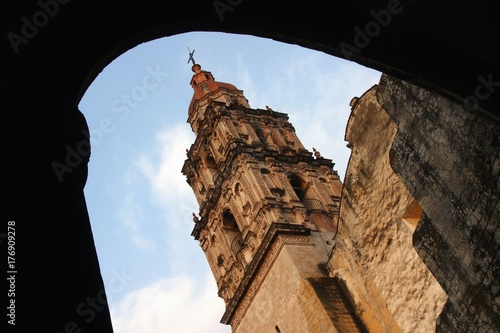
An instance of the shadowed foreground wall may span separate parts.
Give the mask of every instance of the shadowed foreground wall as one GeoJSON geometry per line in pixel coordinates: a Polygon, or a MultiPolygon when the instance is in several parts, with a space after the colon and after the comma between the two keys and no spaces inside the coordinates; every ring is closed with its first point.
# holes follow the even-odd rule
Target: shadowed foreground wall
{"type": "Polygon", "coordinates": [[[399,127],[390,152],[391,165],[425,212],[413,236],[415,248],[448,294],[448,301],[438,321],[438,332],[497,332],[500,326],[500,213],[499,197],[500,187],[500,131],[498,125],[463,109],[461,105],[425,90],[389,76],[383,76],[379,86],[377,99],[399,127]]]}
{"type": "Polygon", "coordinates": [[[499,156],[500,138],[498,125],[464,109],[462,105],[436,94],[390,76],[383,75],[378,85],[351,102],[353,109],[346,131],[346,137],[352,150],[344,184],[340,216],[339,234],[336,238],[336,246],[328,265],[331,274],[345,281],[359,316],[370,330],[392,332],[496,332],[500,326],[500,277],[499,184],[500,163],[499,156]]]}

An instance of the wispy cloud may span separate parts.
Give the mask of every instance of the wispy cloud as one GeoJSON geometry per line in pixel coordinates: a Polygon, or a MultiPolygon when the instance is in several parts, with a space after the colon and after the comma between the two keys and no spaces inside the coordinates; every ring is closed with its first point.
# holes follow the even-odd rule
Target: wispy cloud
{"type": "Polygon", "coordinates": [[[141,207],[134,195],[131,192],[125,195],[122,204],[122,206],[118,212],[118,218],[126,228],[129,236],[136,247],[142,250],[151,251],[155,250],[157,246],[156,242],[152,239],[144,237],[141,231],[141,223],[144,223],[144,215],[141,207]]]}
{"type": "Polygon", "coordinates": [[[295,107],[289,103],[291,120],[296,126],[297,132],[299,137],[307,149],[317,148],[324,157],[333,159],[336,164],[335,169],[337,169],[342,177],[345,171],[350,153],[344,140],[346,125],[351,111],[349,103],[352,98],[363,93],[379,80],[380,73],[373,71],[368,71],[352,63],[344,62],[327,71],[321,71],[313,63],[301,64],[301,68],[310,66],[310,71],[305,71],[310,80],[309,84],[315,87],[317,94],[308,96],[300,101],[315,100],[310,106],[295,107]]]}
{"type": "Polygon", "coordinates": [[[259,82],[255,83],[255,78],[244,65],[245,61],[238,57],[238,79],[252,107],[262,108],[267,104],[277,111],[289,114],[290,120],[296,129],[299,137],[306,148],[310,150],[314,147],[320,151],[324,157],[333,159],[341,176],[344,174],[350,153],[344,140],[345,129],[350,112],[349,101],[355,96],[359,96],[379,80],[381,73],[363,68],[356,64],[350,62],[333,59],[317,53],[313,53],[302,57],[293,57],[283,60],[281,67],[275,68],[276,72],[264,73],[259,82]]]}
{"type": "Polygon", "coordinates": [[[187,275],[183,275],[162,279],[131,293],[125,297],[117,304],[111,307],[111,314],[115,332],[126,333],[146,332],[151,333],[177,332],[188,333],[226,333],[231,332],[230,327],[218,323],[224,312],[224,305],[222,299],[215,303],[213,295],[217,293],[215,283],[212,276],[206,274],[201,279],[197,280],[187,275]]]}
{"type": "Polygon", "coordinates": [[[160,131],[156,136],[156,146],[152,156],[145,154],[141,155],[134,163],[148,180],[153,194],[154,203],[160,206],[167,207],[172,203],[181,202],[186,202],[185,198],[191,196],[191,190],[186,182],[186,178],[181,173],[181,169],[186,156],[185,150],[189,148],[194,139],[194,135],[186,124],[177,124],[173,127],[160,131]]]}
{"type": "Polygon", "coordinates": [[[146,179],[146,193],[150,193],[150,203],[159,208],[159,213],[166,229],[161,238],[162,249],[168,259],[168,264],[171,270],[175,272],[184,271],[193,261],[189,259],[194,256],[198,258],[201,253],[196,241],[190,235],[193,225],[191,213],[198,212],[199,208],[191,189],[187,183],[185,176],[180,172],[186,156],[185,150],[194,142],[194,136],[189,127],[184,122],[159,131],[155,137],[155,146],[151,154],[142,154],[133,164],[146,179]]]}

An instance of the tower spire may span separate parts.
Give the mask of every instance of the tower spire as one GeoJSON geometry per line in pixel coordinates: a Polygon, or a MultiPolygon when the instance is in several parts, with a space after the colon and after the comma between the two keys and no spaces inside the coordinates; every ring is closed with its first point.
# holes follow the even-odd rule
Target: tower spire
{"type": "MultiPolygon", "coordinates": [[[[210,72],[201,69],[200,65],[195,63],[192,67],[194,73],[190,82],[194,92],[189,108],[188,121],[196,135],[196,139],[189,149],[182,171],[191,187],[200,206],[198,215],[193,216],[195,224],[191,235],[200,243],[217,283],[219,296],[226,302],[226,309],[221,322],[232,325],[235,332],[241,324],[243,331],[267,331],[276,324],[273,320],[288,314],[288,309],[307,309],[321,303],[318,298],[312,298],[299,290],[292,291],[279,277],[284,276],[283,267],[300,278],[316,277],[327,278],[324,271],[318,270],[318,264],[326,262],[333,245],[323,241],[336,235],[341,183],[330,159],[322,158],[318,151],[315,156],[304,148],[286,114],[268,109],[251,109],[242,91],[231,84],[215,81],[210,72]],[[274,304],[270,309],[276,313],[257,323],[250,318],[258,318],[263,310],[261,304],[274,304]],[[308,299],[307,304],[288,302],[308,299]],[[290,308],[282,307],[277,304],[291,304],[290,308]]],[[[307,331],[306,323],[296,331],[307,331]]],[[[322,322],[331,323],[329,318],[323,316],[322,322]]]]}
{"type": "Polygon", "coordinates": [[[194,50],[191,52],[188,47],[190,57],[188,63],[193,62],[192,69],[193,73],[190,84],[194,91],[194,93],[189,107],[188,116],[188,121],[191,125],[194,132],[197,133],[200,122],[204,117],[206,109],[211,102],[217,102],[227,105],[225,106],[236,105],[244,107],[250,107],[246,98],[244,97],[243,92],[233,85],[228,83],[216,81],[210,71],[203,70],[199,64],[193,59],[194,50]]]}

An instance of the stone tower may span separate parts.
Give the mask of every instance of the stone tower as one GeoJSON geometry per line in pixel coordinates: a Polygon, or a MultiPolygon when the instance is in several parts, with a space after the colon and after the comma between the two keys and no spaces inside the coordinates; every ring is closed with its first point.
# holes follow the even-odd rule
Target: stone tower
{"type": "Polygon", "coordinates": [[[242,91],[231,84],[215,81],[211,73],[194,64],[192,68],[194,73],[190,83],[195,92],[189,107],[188,121],[197,137],[189,150],[182,171],[193,190],[200,207],[199,217],[193,214],[195,224],[192,235],[200,243],[217,283],[219,294],[227,306],[220,322],[232,325],[233,332],[361,332],[365,330],[361,322],[356,319],[342,282],[328,276],[325,266],[333,249],[337,230],[339,206],[342,184],[331,160],[323,157],[315,149],[311,152],[304,148],[286,114],[267,109],[251,109],[242,91]]]}

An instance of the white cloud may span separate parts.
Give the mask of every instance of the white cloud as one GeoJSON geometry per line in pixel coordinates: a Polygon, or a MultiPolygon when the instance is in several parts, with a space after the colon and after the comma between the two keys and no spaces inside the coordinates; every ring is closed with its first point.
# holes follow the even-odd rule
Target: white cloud
{"type": "Polygon", "coordinates": [[[144,223],[144,215],[140,205],[137,201],[135,197],[131,192],[125,195],[121,209],[117,212],[118,218],[127,229],[129,231],[129,235],[134,245],[140,249],[145,250],[150,252],[156,249],[157,245],[155,241],[152,239],[144,237],[141,233],[140,223],[144,223]]]}
{"type": "Polygon", "coordinates": [[[188,149],[194,140],[194,136],[189,127],[185,124],[178,124],[173,127],[160,131],[156,136],[156,148],[154,152],[154,157],[143,154],[135,163],[142,173],[149,181],[153,194],[154,202],[160,206],[166,208],[170,205],[189,201],[190,196],[192,197],[191,189],[186,182],[186,177],[182,175],[181,171],[186,155],[185,150],[188,149]]]}
{"type": "Polygon", "coordinates": [[[111,314],[115,333],[135,333],[139,332],[158,333],[172,332],[193,333],[226,333],[231,332],[230,327],[218,323],[224,312],[224,302],[220,299],[216,299],[217,290],[212,276],[207,273],[202,279],[197,280],[190,276],[184,275],[159,280],[139,290],[133,292],[124,297],[117,305],[111,307],[111,314]]]}
{"type": "Polygon", "coordinates": [[[141,155],[133,164],[147,180],[147,192],[151,193],[151,202],[142,205],[152,204],[160,208],[161,216],[154,217],[158,221],[164,221],[167,229],[156,233],[155,237],[159,238],[164,251],[167,255],[170,269],[177,272],[184,269],[188,265],[192,263],[189,259],[193,249],[197,251],[202,251],[195,246],[196,242],[189,236],[193,226],[191,213],[198,212],[199,208],[193,193],[181,171],[186,155],[185,151],[194,141],[194,135],[188,125],[180,123],[158,132],[155,138],[155,149],[150,155],[146,154],[141,155]],[[189,247],[185,246],[187,241],[192,242],[189,247]]]}

